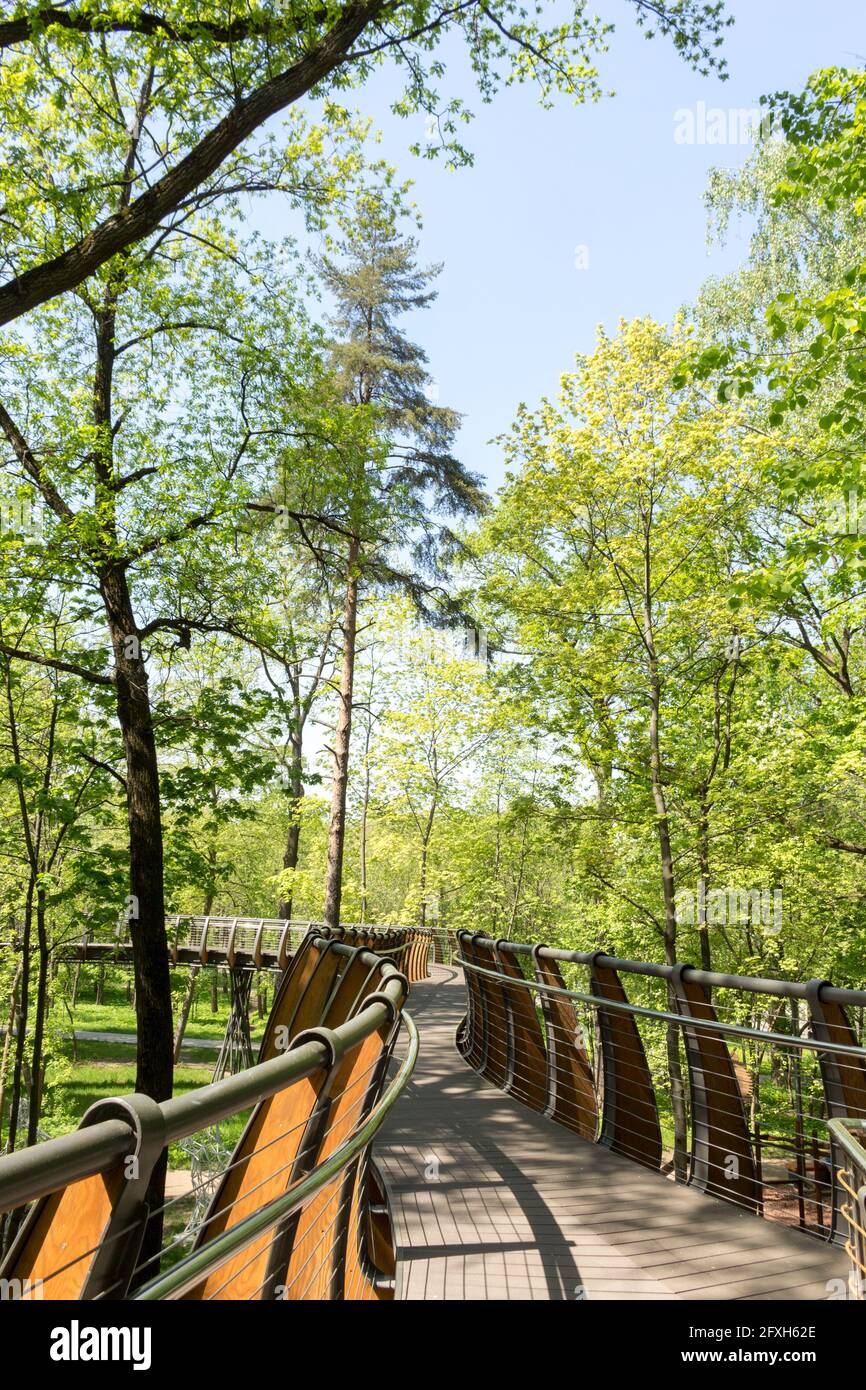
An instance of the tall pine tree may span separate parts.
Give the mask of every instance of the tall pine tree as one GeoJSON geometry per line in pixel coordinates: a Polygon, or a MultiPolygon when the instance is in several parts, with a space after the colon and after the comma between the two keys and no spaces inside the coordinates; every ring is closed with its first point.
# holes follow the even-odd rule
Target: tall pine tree
{"type": "Polygon", "coordinates": [[[401,322],[407,314],[431,306],[437,295],[432,286],[442,267],[418,267],[416,239],[401,236],[375,199],[366,203],[332,255],[321,258],[317,269],[334,302],[330,356],[339,394],[346,405],[369,416],[369,437],[378,447],[355,454],[346,472],[341,523],[344,596],[339,655],[339,699],[335,734],[324,920],[332,927],[339,923],[360,589],[400,590],[409,594],[423,616],[437,620],[457,615],[444,587],[450,566],[461,548],[452,523],[479,515],[486,505],[481,479],[467,470],[452,452],[459,419],[457,412],[436,403],[426,352],[405,334],[401,322]]]}

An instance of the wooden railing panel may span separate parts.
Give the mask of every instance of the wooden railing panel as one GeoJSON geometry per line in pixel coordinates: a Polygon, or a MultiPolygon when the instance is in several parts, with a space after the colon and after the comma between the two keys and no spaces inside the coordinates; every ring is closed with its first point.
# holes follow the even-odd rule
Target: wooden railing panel
{"type": "MultiPolygon", "coordinates": [[[[690,1029],[685,1023],[683,1028],[689,1072],[692,1130],[692,1146],[689,1183],[701,1189],[754,1210],[760,1209],[760,1194],[750,1133],[732,1057],[722,1036],[703,1029],[690,1029]]],[[[675,969],[673,983],[683,1015],[707,1021],[717,1021],[717,1016],[705,987],[689,977],[688,967],[680,966],[675,969]]]]}
{"type": "MultiPolygon", "coordinates": [[[[284,1278],[282,1296],[288,1301],[327,1299],[331,1296],[338,1222],[350,1223],[350,1201],[341,1178],[319,1193],[301,1212],[291,1239],[291,1252],[284,1278]]],[[[355,1051],[340,1062],[335,1071],[332,1102],[328,1111],[326,1131],[317,1156],[317,1162],[323,1162],[349,1137],[375,1098],[381,1083],[380,1064],[391,1028],[372,1034],[355,1051]]]]}
{"type": "MultiPolygon", "coordinates": [[[[588,1140],[596,1139],[598,1124],[598,1108],[591,1064],[581,1037],[579,1021],[570,999],[545,992],[540,995],[546,1028],[548,1069],[546,1084],[546,1112],[555,1120],[588,1140]]],[[[557,962],[542,959],[534,952],[536,978],[540,984],[558,989],[566,988],[557,962]]]]}
{"type": "Polygon", "coordinates": [[[106,1174],[99,1174],[72,1184],[44,1200],[23,1234],[24,1238],[12,1253],[13,1257],[4,1266],[3,1279],[18,1281],[24,1299],[75,1300],[83,1297],[98,1246],[109,1231],[112,1213],[124,1187],[123,1165],[119,1164],[106,1174]]]}
{"type": "Polygon", "coordinates": [[[496,948],[496,958],[503,976],[502,993],[507,1022],[509,1046],[508,1091],[534,1111],[544,1112],[547,1102],[547,1084],[548,1058],[532,994],[526,987],[518,958],[506,943],[498,942],[496,948]],[[520,981],[516,984],[508,984],[509,980],[520,981]]]}
{"type": "MultiPolygon", "coordinates": [[[[598,1019],[601,1036],[604,1071],[603,1123],[600,1143],[651,1168],[660,1168],[662,1156],[661,1132],[654,1088],[642,1040],[634,1017],[623,1011],[598,1007],[598,1019]]],[[[627,1002],[625,991],[615,970],[601,963],[596,955],[591,962],[591,994],[610,1001],[627,1002]]]]}

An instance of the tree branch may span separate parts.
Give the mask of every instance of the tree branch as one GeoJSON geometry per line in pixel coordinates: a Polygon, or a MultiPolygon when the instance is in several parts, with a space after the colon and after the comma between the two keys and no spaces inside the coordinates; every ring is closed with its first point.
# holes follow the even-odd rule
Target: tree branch
{"type": "Polygon", "coordinates": [[[264,83],[232,108],[180,162],[127,207],[105,219],[77,243],[51,260],[34,266],[0,287],[0,326],[31,309],[80,284],[110,258],[150,234],[177,205],[221,166],[227,157],[269,118],[298,100],[346,61],[353,43],[368,24],[385,8],[386,0],[363,0],[345,6],[340,18],[312,50],[290,68],[264,83]]]}
{"type": "Polygon", "coordinates": [[[44,473],[24,437],[1,402],[0,405],[0,427],[5,435],[17,459],[55,514],[67,520],[73,519],[74,513],[44,473]]]}
{"type": "MultiPolygon", "coordinates": [[[[149,37],[164,37],[174,42],[185,44],[207,39],[214,43],[229,45],[252,39],[264,39],[277,42],[297,33],[299,28],[285,16],[278,18],[265,12],[253,13],[222,23],[205,19],[181,23],[171,21],[158,14],[144,10],[126,18],[118,18],[109,13],[94,12],[83,14],[53,7],[37,6],[31,12],[0,23],[0,49],[33,40],[47,27],[55,27],[83,35],[131,34],[149,37]]],[[[321,11],[308,17],[310,22],[317,24],[324,20],[326,12],[321,11]]]]}
{"type": "Polygon", "coordinates": [[[77,676],[91,683],[107,687],[114,687],[114,678],[74,663],[64,661],[24,649],[12,647],[0,641],[0,653],[10,659],[20,660],[77,676]]]}

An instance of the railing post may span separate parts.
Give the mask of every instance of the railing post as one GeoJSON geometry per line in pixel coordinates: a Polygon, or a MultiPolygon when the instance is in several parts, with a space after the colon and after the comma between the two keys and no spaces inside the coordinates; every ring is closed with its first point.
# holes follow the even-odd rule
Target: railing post
{"type": "Polygon", "coordinates": [[[291,941],[291,923],[287,920],[281,932],[278,949],[278,968],[282,973],[288,968],[289,948],[291,941]]]}
{"type": "MultiPolygon", "coordinates": [[[[142,1094],[94,1102],[82,1118],[79,1130],[110,1120],[121,1120],[129,1127],[130,1151],[99,1174],[71,1183],[34,1203],[0,1269],[0,1278],[45,1286],[54,1277],[47,1294],[53,1299],[125,1298],[133,1275],[149,1214],[145,1199],[152,1171],[165,1146],[165,1125],[160,1105],[142,1094]]],[[[34,1165],[39,1165],[38,1147],[33,1153],[34,1165]]]]}
{"type": "MultiPolygon", "coordinates": [[[[504,1075],[501,1085],[506,1091],[513,1092],[515,1083],[516,1053],[515,1023],[512,993],[503,980],[501,992],[504,1015],[505,1038],[504,1075]]],[[[505,953],[507,942],[505,938],[501,938],[496,941],[492,951],[496,967],[503,976],[512,973],[520,974],[519,967],[513,964],[513,957],[506,968],[505,953]]]]}
{"type": "MultiPolygon", "coordinates": [[[[480,988],[479,976],[470,968],[465,971],[468,1001],[468,1024],[463,1042],[463,1055],[473,1068],[483,1072],[486,1065],[488,1033],[486,1006],[486,999],[480,988]]],[[[458,936],[461,953],[470,965],[479,963],[476,958],[473,935],[467,931],[459,931],[458,936]]]]}
{"type": "MultiPolygon", "coordinates": [[[[290,1042],[289,1051],[311,1041],[323,1041],[328,1048],[330,1055],[324,1076],[308,1119],[286,1183],[288,1189],[312,1170],[318,1160],[327,1131],[331,1107],[333,1087],[339,1071],[343,1053],[338,1040],[331,1029],[320,1026],[300,1033],[290,1042]]],[[[285,1281],[302,1212],[296,1212],[274,1230],[267,1255],[265,1281],[259,1292],[260,1301],[272,1300],[280,1296],[278,1290],[285,1281]]]]}
{"type": "MultiPolygon", "coordinates": [[[[602,1047],[603,1077],[603,1122],[599,1143],[655,1170],[661,1166],[662,1149],[661,1132],[655,1094],[642,1040],[633,1016],[618,1009],[607,1009],[600,1005],[597,1010],[602,1047]]],[[[628,1003],[620,978],[613,968],[602,963],[607,957],[600,950],[590,957],[591,993],[612,1002],[628,1003]]]]}
{"type": "MultiPolygon", "coordinates": [[[[501,984],[482,974],[477,974],[477,980],[484,1007],[486,1039],[483,1073],[494,1085],[504,1088],[508,1072],[508,1045],[506,1013],[501,984]]],[[[473,935],[472,944],[476,962],[484,970],[498,972],[498,963],[494,949],[486,944],[483,931],[473,935]]]]}
{"type": "Polygon", "coordinates": [[[236,961],[236,948],[235,944],[239,918],[235,917],[230,928],[226,948],[226,960],[229,967],[234,968],[236,961]]]}
{"type": "Polygon", "coordinates": [[[699,1189],[757,1210],[760,1204],[752,1145],[739,1087],[729,1051],[721,1035],[688,1026],[688,1018],[718,1021],[707,990],[686,974],[693,968],[686,964],[678,964],[672,967],[671,980],[679,1011],[684,1016],[683,1031],[690,1082],[692,1137],[689,1183],[699,1189]]]}
{"type": "MultiPolygon", "coordinates": [[[[547,1066],[545,1115],[591,1141],[597,1140],[598,1108],[592,1070],[579,1032],[580,1026],[573,1004],[565,997],[551,993],[549,987],[540,991],[546,1036],[547,1066]]],[[[564,980],[556,960],[540,958],[541,945],[536,945],[532,953],[536,978],[540,985],[565,990],[564,980]]]]}
{"type": "Polygon", "coordinates": [[[201,964],[206,966],[208,959],[208,952],[207,941],[210,922],[210,917],[206,916],[203,920],[203,923],[199,945],[199,952],[201,964]]]}
{"type": "Polygon", "coordinates": [[[508,1020],[509,1050],[509,1066],[508,1089],[531,1109],[544,1113],[547,1101],[548,1057],[534,1002],[534,997],[526,987],[517,955],[505,940],[500,940],[495,947],[503,977],[503,993],[508,1020]],[[519,982],[511,985],[510,980],[519,982]]]}
{"type": "MultiPolygon", "coordinates": [[[[345,1298],[347,1281],[348,1242],[354,1214],[357,1221],[356,1233],[359,1238],[359,1254],[372,1265],[367,1248],[366,1221],[369,1198],[364,1172],[366,1153],[345,1171],[340,1193],[337,1230],[334,1241],[334,1255],[331,1273],[330,1298],[336,1302],[345,1298]]],[[[391,1031],[384,1043],[380,1057],[367,1086],[357,1123],[363,1123],[381,1094],[400,1027],[399,1015],[392,1008],[391,1031]]],[[[370,995],[367,999],[380,998],[390,1003],[384,995],[370,995]]],[[[376,1282],[375,1275],[371,1275],[371,1281],[376,1282]]]]}

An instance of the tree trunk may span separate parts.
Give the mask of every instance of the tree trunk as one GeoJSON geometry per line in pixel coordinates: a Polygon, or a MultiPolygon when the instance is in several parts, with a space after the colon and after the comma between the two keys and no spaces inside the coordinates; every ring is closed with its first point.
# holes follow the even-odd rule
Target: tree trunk
{"type": "Polygon", "coordinates": [[[15,1031],[15,1021],[18,1009],[18,992],[22,969],[22,965],[18,964],[13,980],[10,995],[9,1009],[0,1062],[0,1149],[2,1149],[3,1119],[5,1104],[6,1078],[10,1052],[15,1031]]]}
{"type": "MultiPolygon", "coordinates": [[[[16,1147],[20,1110],[26,1067],[26,1037],[29,1008],[30,976],[30,951],[33,911],[33,878],[32,873],[25,905],[24,928],[22,942],[22,964],[11,1097],[7,1151],[12,1152],[16,1147]]],[[[23,1208],[17,1208],[6,1216],[3,1225],[4,1251],[9,1249],[14,1241],[24,1216],[23,1208]]]]}
{"type": "Polygon", "coordinates": [[[712,957],[707,914],[707,893],[710,872],[709,853],[709,808],[705,801],[701,807],[699,822],[699,870],[704,890],[698,895],[698,926],[701,968],[707,971],[712,971],[712,957]]]}
{"type": "Polygon", "coordinates": [[[115,655],[118,716],[125,748],[130,857],[130,896],[127,909],[133,952],[138,1039],[136,1089],[160,1102],[172,1096],[173,1056],[172,1003],[165,913],[163,847],[158,763],[146,668],[141,651],[125,573],[114,567],[103,576],[102,589],[115,655]]]}
{"type": "Polygon", "coordinates": [[[346,592],[342,627],[343,639],[338,714],[333,755],[334,770],[330,813],[324,919],[325,926],[333,929],[340,925],[342,878],[345,838],[346,812],[357,627],[358,579],[356,571],[359,547],[354,538],[349,545],[346,592]]]}
{"type": "Polygon", "coordinates": [[[33,912],[33,886],[32,877],[27,892],[21,948],[22,952],[22,963],[17,1020],[16,1042],[13,1067],[12,1093],[10,1107],[8,1151],[13,1151],[16,1145],[25,1058],[26,1038],[29,1011],[31,939],[33,912]]]}
{"type": "Polygon", "coordinates": [[[36,918],[38,951],[37,987],[32,1060],[32,1082],[28,1123],[28,1146],[37,1143],[38,1124],[41,1113],[44,1065],[43,1060],[44,1034],[47,1010],[48,990],[49,956],[46,923],[46,905],[45,890],[41,888],[37,890],[36,918]]]}
{"type": "MultiPolygon", "coordinates": [[[[134,966],[137,1049],[136,1090],[160,1102],[172,1095],[174,1045],[170,971],[165,916],[163,847],[158,762],[147,676],[125,570],[113,565],[101,574],[101,590],[114,650],[117,709],[125,749],[130,861],[130,895],[127,907],[134,966]]],[[[155,1214],[149,1223],[142,1248],[142,1260],[148,1260],[160,1247],[166,1158],[164,1153],[155,1167],[146,1198],[155,1214]]]]}
{"type": "Polygon", "coordinates": [[[208,847],[207,855],[208,873],[206,885],[206,894],[203,909],[203,915],[208,918],[212,914],[217,884],[218,870],[218,849],[216,841],[217,830],[214,830],[214,837],[208,847]]]}
{"type": "Polygon", "coordinates": [[[427,881],[428,847],[426,840],[422,845],[419,886],[420,899],[419,922],[420,927],[423,931],[426,926],[426,910],[427,906],[426,899],[427,881]]]}
{"type": "Polygon", "coordinates": [[[420,926],[423,931],[426,927],[427,913],[427,887],[429,856],[429,848],[437,806],[437,801],[434,796],[422,836],[419,886],[420,896],[420,926]]]}
{"type": "MultiPolygon", "coordinates": [[[[518,867],[518,874],[514,892],[514,896],[509,921],[508,931],[511,935],[514,930],[521,897],[525,873],[525,867],[527,855],[527,843],[529,823],[529,810],[524,820],[521,842],[521,848],[518,867]]],[[[533,777],[533,793],[535,780],[533,777]]]]}
{"type": "MultiPolygon", "coordinates": [[[[300,754],[296,751],[292,761],[290,787],[289,823],[286,839],[286,846],[283,858],[283,869],[293,874],[297,867],[299,859],[300,825],[300,813],[304,790],[302,775],[302,763],[300,754]]],[[[293,889],[290,885],[279,905],[278,916],[284,920],[291,920],[293,907],[293,889]]]]}
{"type": "MultiPolygon", "coordinates": [[[[656,820],[660,856],[664,917],[664,947],[666,964],[672,965],[677,963],[677,928],[673,863],[669,816],[663,782],[660,735],[661,683],[653,630],[651,606],[651,588],[647,547],[644,601],[644,626],[643,637],[649,661],[650,687],[650,723],[649,730],[651,787],[656,820]]],[[[667,1026],[666,1050],[671,1087],[671,1103],[674,1126],[674,1171],[678,1181],[686,1181],[688,1167],[686,1101],[679,1047],[679,1027],[670,1022],[667,1026]]],[[[667,1004],[670,1013],[679,1011],[673,986],[668,983],[667,1004]]]]}
{"type": "Polygon", "coordinates": [[[196,990],[196,983],[201,967],[195,965],[190,967],[187,988],[181,1008],[174,1039],[174,1061],[175,1065],[180,1061],[183,1042],[196,990]]]}
{"type": "Polygon", "coordinates": [[[365,770],[363,797],[360,816],[359,833],[359,855],[361,910],[360,920],[363,925],[367,923],[369,910],[367,862],[367,833],[370,796],[370,774],[368,766],[365,770]]]}

